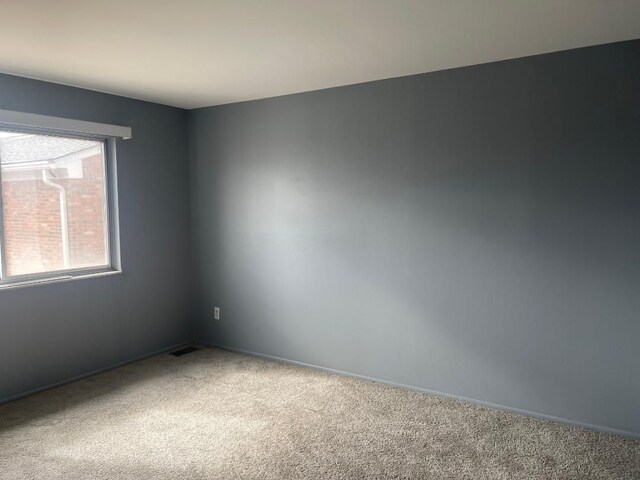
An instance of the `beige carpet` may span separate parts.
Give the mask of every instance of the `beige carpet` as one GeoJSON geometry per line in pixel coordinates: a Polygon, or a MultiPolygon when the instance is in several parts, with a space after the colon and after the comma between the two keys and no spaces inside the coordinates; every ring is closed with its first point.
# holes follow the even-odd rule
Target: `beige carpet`
{"type": "Polygon", "coordinates": [[[360,380],[279,364],[214,349],[205,349],[180,357],[161,355],[0,407],[0,478],[7,479],[365,479],[374,478],[479,479],[640,479],[640,442],[546,422],[360,380]]]}

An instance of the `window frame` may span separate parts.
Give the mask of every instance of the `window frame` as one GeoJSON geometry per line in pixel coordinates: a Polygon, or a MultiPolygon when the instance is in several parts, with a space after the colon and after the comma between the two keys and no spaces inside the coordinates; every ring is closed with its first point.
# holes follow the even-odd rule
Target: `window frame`
{"type": "MultiPolygon", "coordinates": [[[[116,148],[116,137],[90,133],[84,133],[50,128],[8,124],[0,122],[0,130],[19,133],[26,133],[96,141],[102,142],[104,175],[103,192],[105,198],[103,214],[106,222],[105,242],[107,263],[103,266],[64,269],[44,272],[8,276],[6,270],[6,241],[4,233],[4,211],[2,185],[2,172],[0,167],[0,290],[26,286],[38,285],[75,280],[122,273],[120,250],[120,241],[118,203],[116,148]]],[[[46,117],[55,120],[65,120],[54,117],[46,117]]]]}

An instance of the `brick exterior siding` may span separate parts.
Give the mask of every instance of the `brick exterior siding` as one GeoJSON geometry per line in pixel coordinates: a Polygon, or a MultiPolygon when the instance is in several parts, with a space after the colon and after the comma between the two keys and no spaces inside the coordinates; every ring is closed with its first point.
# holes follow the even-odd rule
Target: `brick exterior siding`
{"type": "MultiPolygon", "coordinates": [[[[9,275],[14,275],[64,269],[59,194],[57,189],[47,185],[41,180],[7,181],[3,179],[4,224],[6,247],[6,263],[9,275]]],[[[67,190],[67,203],[71,269],[106,264],[105,225],[103,215],[104,184],[103,177],[103,165],[101,154],[83,159],[83,178],[73,179],[52,180],[67,190]]]]}

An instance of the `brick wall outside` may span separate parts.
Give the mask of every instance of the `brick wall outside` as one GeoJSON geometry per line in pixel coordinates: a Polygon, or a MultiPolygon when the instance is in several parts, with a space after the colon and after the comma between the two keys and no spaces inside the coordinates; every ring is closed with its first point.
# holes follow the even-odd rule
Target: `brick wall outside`
{"type": "MultiPolygon", "coordinates": [[[[3,179],[4,221],[8,275],[14,275],[64,269],[63,263],[60,204],[58,190],[45,184],[42,180],[10,181],[3,179]]],[[[96,155],[82,160],[83,164],[83,178],[55,180],[52,181],[66,188],[67,199],[71,269],[106,264],[106,256],[103,211],[103,168],[101,155],[96,155]]]]}

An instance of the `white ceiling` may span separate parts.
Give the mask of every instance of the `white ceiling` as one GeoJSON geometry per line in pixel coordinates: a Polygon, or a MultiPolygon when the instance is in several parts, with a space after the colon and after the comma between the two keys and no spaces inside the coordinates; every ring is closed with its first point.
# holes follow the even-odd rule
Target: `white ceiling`
{"type": "Polygon", "coordinates": [[[640,0],[182,0],[0,0],[0,71],[188,108],[229,103],[381,79],[623,40],[640,38],[640,0]]]}

